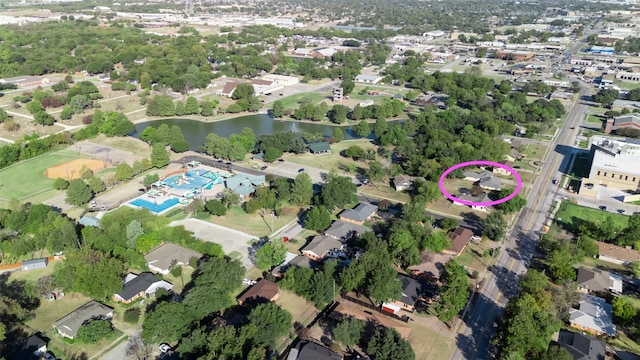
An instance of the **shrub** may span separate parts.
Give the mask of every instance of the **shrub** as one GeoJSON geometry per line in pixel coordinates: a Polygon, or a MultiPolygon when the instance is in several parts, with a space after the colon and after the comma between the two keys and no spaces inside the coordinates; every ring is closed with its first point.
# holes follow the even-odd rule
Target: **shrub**
{"type": "Polygon", "coordinates": [[[65,190],[67,189],[69,185],[68,181],[63,178],[57,178],[56,180],[55,178],[53,185],[54,189],[59,190],[65,190]]]}
{"type": "Polygon", "coordinates": [[[123,316],[123,318],[124,322],[128,323],[135,324],[139,321],[140,315],[140,309],[137,307],[133,307],[135,308],[130,308],[126,310],[123,316]]]}

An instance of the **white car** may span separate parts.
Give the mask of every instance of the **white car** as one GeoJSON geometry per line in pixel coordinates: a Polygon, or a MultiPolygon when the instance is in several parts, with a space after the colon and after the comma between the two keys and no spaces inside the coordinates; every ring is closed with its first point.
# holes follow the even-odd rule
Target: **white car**
{"type": "Polygon", "coordinates": [[[163,343],[159,345],[159,348],[160,352],[165,353],[166,353],[172,350],[172,348],[169,344],[163,343]]]}

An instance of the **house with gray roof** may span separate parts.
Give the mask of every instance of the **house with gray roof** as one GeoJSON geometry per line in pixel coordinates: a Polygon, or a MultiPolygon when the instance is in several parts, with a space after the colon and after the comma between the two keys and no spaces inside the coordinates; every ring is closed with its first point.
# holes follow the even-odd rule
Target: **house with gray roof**
{"type": "Polygon", "coordinates": [[[301,255],[297,255],[290,260],[283,263],[275,267],[272,271],[271,274],[277,277],[282,277],[287,270],[292,267],[304,268],[308,268],[313,269],[317,268],[318,264],[317,262],[306,256],[301,255]]]}
{"type": "Polygon", "coordinates": [[[109,319],[113,317],[113,309],[105,305],[95,301],[90,301],[83,305],[57,321],[53,324],[53,328],[62,336],[72,339],[76,337],[78,331],[83,324],[95,319],[109,319]]]}
{"type": "Polygon", "coordinates": [[[324,231],[324,234],[335,238],[341,240],[346,241],[354,236],[358,236],[366,232],[371,231],[369,227],[341,220],[335,220],[332,224],[328,229],[324,231]]]}
{"type": "Polygon", "coordinates": [[[86,227],[88,226],[95,227],[99,227],[100,219],[96,217],[87,215],[83,215],[77,223],[86,227]]]}
{"type": "Polygon", "coordinates": [[[571,332],[566,330],[560,330],[557,341],[558,345],[564,348],[572,355],[574,360],[605,360],[606,349],[606,345],[603,341],[596,338],[578,333],[571,332]]]}
{"type": "Polygon", "coordinates": [[[113,295],[113,300],[117,302],[121,302],[128,304],[141,297],[153,295],[160,288],[171,291],[173,286],[171,283],[158,278],[150,272],[144,272],[137,275],[132,273],[126,275],[123,290],[113,295]]]}
{"type": "Polygon", "coordinates": [[[570,316],[570,326],[597,336],[603,335],[613,337],[616,335],[616,327],[613,323],[612,318],[612,305],[607,303],[604,299],[595,296],[582,294],[579,304],[579,309],[572,308],[569,312],[570,316]]]}
{"type": "Polygon", "coordinates": [[[463,171],[464,179],[462,180],[471,181],[478,181],[486,178],[490,178],[493,177],[493,173],[488,171],[477,172],[471,171],[465,171],[464,173],[463,171]]]}
{"type": "Polygon", "coordinates": [[[243,198],[248,198],[255,190],[257,186],[261,186],[266,183],[266,179],[264,175],[237,174],[237,175],[230,177],[225,180],[225,186],[238,194],[243,198]]]}
{"type": "Polygon", "coordinates": [[[401,298],[393,302],[386,303],[382,305],[382,310],[396,314],[401,310],[412,312],[415,310],[415,306],[423,295],[422,283],[417,280],[402,274],[398,274],[397,280],[402,283],[402,294],[401,298]]]}
{"type": "Polygon", "coordinates": [[[479,186],[484,189],[494,191],[498,191],[502,189],[501,179],[492,177],[488,177],[486,178],[482,178],[478,183],[479,186]]]}
{"type": "MultiPolygon", "coordinates": [[[[36,334],[29,337],[22,344],[15,346],[10,347],[8,351],[3,354],[7,360],[20,360],[39,359],[47,353],[47,342],[40,337],[36,334]]],[[[46,357],[42,357],[42,358],[47,359],[46,357]]]]}
{"type": "Polygon", "coordinates": [[[345,358],[343,356],[314,342],[301,341],[297,346],[291,349],[286,359],[289,360],[342,360],[345,358]]]}
{"type": "Polygon", "coordinates": [[[416,178],[416,177],[409,176],[405,175],[398,175],[392,179],[393,185],[396,191],[403,191],[412,190],[413,188],[413,183],[416,178]]]}
{"type": "Polygon", "coordinates": [[[166,275],[169,274],[170,268],[173,262],[180,266],[188,266],[191,258],[200,259],[203,255],[193,250],[182,247],[172,243],[164,243],[164,244],[144,256],[145,259],[150,270],[166,275]]]}
{"type": "Polygon", "coordinates": [[[588,269],[583,267],[579,267],[577,275],[577,285],[579,290],[585,292],[594,292],[609,291],[621,294],[623,281],[621,277],[612,273],[598,269],[588,269]]]}
{"type": "Polygon", "coordinates": [[[340,220],[341,220],[361,225],[365,222],[373,217],[378,209],[378,206],[368,203],[359,203],[356,207],[352,209],[348,209],[341,212],[339,216],[340,220]]]}
{"type": "Polygon", "coordinates": [[[330,236],[324,235],[318,235],[313,238],[308,245],[307,245],[300,251],[304,255],[315,261],[321,261],[328,258],[336,257],[344,247],[344,244],[337,239],[330,236]]]}
{"type": "MultiPolygon", "coordinates": [[[[483,193],[477,196],[474,196],[469,193],[464,193],[457,196],[456,198],[460,200],[473,202],[474,203],[485,203],[491,201],[487,193],[483,193]]],[[[453,205],[463,205],[471,207],[471,209],[484,212],[489,212],[490,208],[488,206],[473,204],[475,205],[469,205],[453,200],[453,205]]]]}
{"type": "Polygon", "coordinates": [[[380,82],[383,78],[381,76],[373,75],[360,74],[356,76],[354,80],[355,82],[371,84],[376,84],[380,82]]]}

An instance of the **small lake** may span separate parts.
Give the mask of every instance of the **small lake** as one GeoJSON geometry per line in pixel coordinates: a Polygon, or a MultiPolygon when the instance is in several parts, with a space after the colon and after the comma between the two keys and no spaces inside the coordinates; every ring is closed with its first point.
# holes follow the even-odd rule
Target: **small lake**
{"type": "MultiPolygon", "coordinates": [[[[213,122],[203,122],[195,120],[183,119],[164,119],[145,122],[136,124],[136,131],[132,136],[138,138],[140,133],[148,126],[152,126],[157,127],[163,124],[170,126],[176,125],[181,128],[186,140],[190,143],[191,150],[197,150],[198,147],[203,145],[206,137],[210,133],[215,133],[220,136],[228,137],[232,134],[239,134],[243,128],[248,127],[252,129],[256,135],[269,134],[280,131],[291,131],[303,133],[321,134],[325,137],[329,137],[332,133],[335,126],[328,125],[325,123],[317,123],[301,122],[288,120],[284,121],[276,120],[266,114],[257,114],[253,115],[242,116],[235,118],[213,122]]],[[[353,132],[350,126],[343,126],[342,128],[345,134],[345,139],[359,138],[353,132]]]]}

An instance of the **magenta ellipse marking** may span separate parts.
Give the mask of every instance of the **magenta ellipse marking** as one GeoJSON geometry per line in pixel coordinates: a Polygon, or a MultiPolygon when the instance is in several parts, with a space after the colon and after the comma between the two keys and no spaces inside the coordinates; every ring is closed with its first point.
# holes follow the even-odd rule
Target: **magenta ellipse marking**
{"type": "Polygon", "coordinates": [[[440,190],[446,197],[454,202],[470,206],[491,206],[503,203],[515,197],[520,191],[522,186],[522,182],[521,178],[515,169],[500,163],[489,161],[477,160],[479,161],[471,161],[458,164],[451,167],[442,174],[439,180],[439,186],[440,190]],[[487,202],[476,202],[459,199],[447,192],[444,186],[444,181],[447,175],[456,170],[464,167],[473,166],[476,165],[484,165],[501,168],[507,171],[513,175],[517,182],[515,190],[507,197],[493,201],[487,202]]]}

